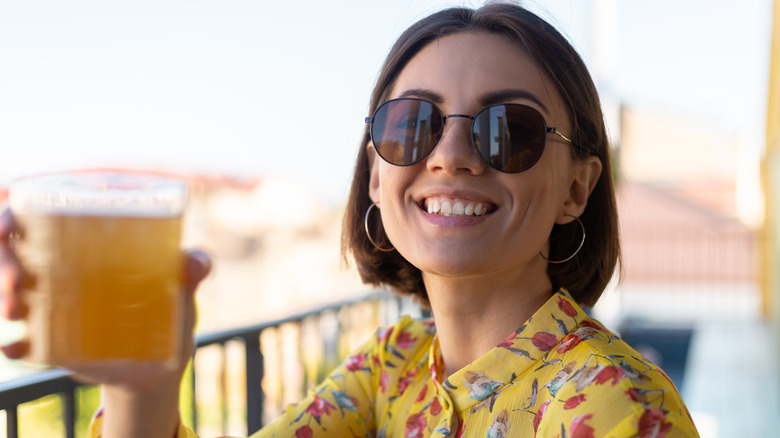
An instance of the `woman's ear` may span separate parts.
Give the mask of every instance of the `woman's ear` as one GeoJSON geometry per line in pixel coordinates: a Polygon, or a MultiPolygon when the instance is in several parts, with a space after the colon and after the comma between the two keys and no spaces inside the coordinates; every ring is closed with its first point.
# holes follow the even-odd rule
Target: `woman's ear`
{"type": "Polygon", "coordinates": [[[560,224],[567,223],[572,220],[569,216],[580,217],[584,211],[589,197],[598,181],[602,171],[602,165],[600,159],[594,155],[581,160],[574,160],[573,165],[572,178],[570,182],[568,193],[556,222],[560,224]]]}
{"type": "Polygon", "coordinates": [[[379,164],[377,158],[377,153],[372,143],[370,142],[366,145],[366,150],[369,166],[370,177],[369,182],[369,196],[374,203],[378,203],[380,201],[379,192],[379,164]]]}

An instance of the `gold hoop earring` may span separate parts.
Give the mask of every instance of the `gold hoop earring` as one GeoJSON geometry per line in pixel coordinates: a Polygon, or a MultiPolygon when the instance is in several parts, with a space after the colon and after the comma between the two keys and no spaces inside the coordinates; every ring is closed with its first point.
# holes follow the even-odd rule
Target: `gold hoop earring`
{"type": "Polygon", "coordinates": [[[559,264],[567,262],[575,257],[579,252],[583,246],[585,241],[586,234],[584,225],[581,220],[577,217],[569,214],[564,214],[564,216],[568,216],[574,218],[579,224],[582,230],[582,238],[577,248],[573,254],[566,258],[561,260],[551,260],[544,256],[541,251],[539,253],[541,257],[549,263],[555,264],[559,264]]]}
{"type": "Polygon", "coordinates": [[[384,252],[391,252],[395,250],[395,247],[390,248],[383,248],[378,245],[373,239],[369,230],[369,217],[371,210],[377,205],[376,201],[369,206],[365,215],[364,222],[365,229],[368,239],[373,246],[378,250],[384,252]]]}

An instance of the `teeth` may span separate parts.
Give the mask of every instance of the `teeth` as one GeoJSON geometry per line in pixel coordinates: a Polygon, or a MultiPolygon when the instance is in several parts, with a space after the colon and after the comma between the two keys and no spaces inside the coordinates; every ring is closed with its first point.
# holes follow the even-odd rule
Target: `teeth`
{"type": "Polygon", "coordinates": [[[428,213],[433,214],[437,213],[441,210],[441,205],[439,201],[437,200],[430,200],[428,204],[428,213]]]}
{"type": "Polygon", "coordinates": [[[487,207],[481,203],[446,199],[434,199],[432,198],[427,200],[427,210],[429,214],[438,214],[444,216],[481,216],[487,214],[487,207]]]}
{"type": "Polygon", "coordinates": [[[455,215],[463,215],[464,213],[464,207],[462,202],[456,202],[453,206],[452,210],[452,214],[455,215]]]}
{"type": "Polygon", "coordinates": [[[441,207],[440,214],[446,216],[451,216],[452,214],[452,204],[447,200],[446,200],[441,203],[441,207]]]}

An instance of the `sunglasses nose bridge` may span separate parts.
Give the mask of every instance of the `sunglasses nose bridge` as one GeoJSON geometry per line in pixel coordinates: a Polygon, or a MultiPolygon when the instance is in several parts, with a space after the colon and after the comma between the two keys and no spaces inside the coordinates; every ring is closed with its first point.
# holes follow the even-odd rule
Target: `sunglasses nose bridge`
{"type": "Polygon", "coordinates": [[[451,114],[447,115],[443,115],[442,118],[443,122],[442,127],[442,136],[444,133],[444,128],[448,119],[453,118],[462,118],[467,119],[470,123],[467,124],[468,128],[470,143],[473,149],[473,152],[477,152],[476,149],[473,138],[473,127],[474,121],[476,117],[471,115],[463,114],[451,114]]]}
{"type": "Polygon", "coordinates": [[[463,114],[452,114],[448,115],[445,115],[442,117],[445,121],[450,118],[465,118],[470,120],[474,120],[476,118],[474,117],[469,115],[463,114]]]}
{"type": "Polygon", "coordinates": [[[428,166],[447,168],[451,171],[458,169],[469,169],[476,174],[483,171],[487,164],[481,157],[474,143],[473,134],[473,126],[474,116],[463,114],[450,114],[441,116],[443,124],[441,134],[436,143],[430,152],[428,166]],[[464,118],[464,127],[448,126],[446,121],[452,118],[464,118]]]}

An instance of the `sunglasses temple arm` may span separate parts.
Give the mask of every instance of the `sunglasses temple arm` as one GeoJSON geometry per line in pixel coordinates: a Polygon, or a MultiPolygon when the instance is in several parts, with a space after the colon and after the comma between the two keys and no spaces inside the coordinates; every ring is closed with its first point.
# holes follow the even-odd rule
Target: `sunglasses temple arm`
{"type": "Polygon", "coordinates": [[[553,133],[557,135],[566,141],[572,144],[572,140],[570,139],[553,127],[549,127],[545,129],[547,133],[553,133]]]}

